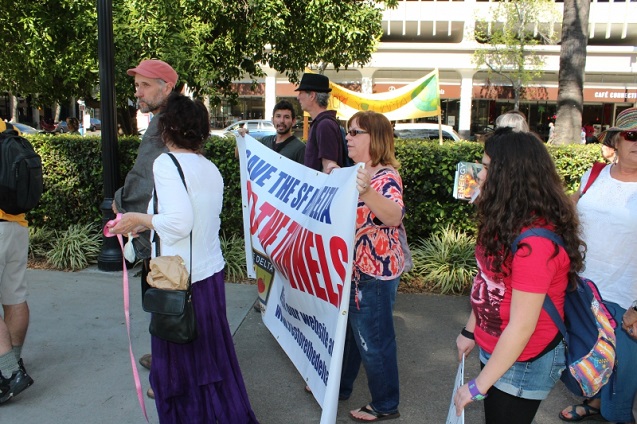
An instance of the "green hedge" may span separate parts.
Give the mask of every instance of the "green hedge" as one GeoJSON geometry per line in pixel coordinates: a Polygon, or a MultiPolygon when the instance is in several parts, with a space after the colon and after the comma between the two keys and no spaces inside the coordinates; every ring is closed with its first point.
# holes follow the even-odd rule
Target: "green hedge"
{"type": "MultiPolygon", "coordinates": [[[[446,143],[442,146],[430,141],[398,140],[396,149],[405,190],[404,199],[407,210],[405,225],[411,239],[422,238],[451,224],[458,230],[474,232],[473,205],[454,199],[451,195],[456,164],[460,161],[480,161],[482,154],[482,144],[469,142],[446,143]]],[[[104,198],[102,172],[101,138],[93,137],[36,135],[28,137],[43,160],[45,191],[39,206],[28,214],[31,225],[38,227],[46,225],[50,229],[65,230],[72,224],[102,223],[99,207],[104,198]]],[[[243,231],[239,167],[238,161],[234,156],[234,143],[232,139],[213,137],[205,144],[205,153],[218,167],[224,179],[225,187],[222,217],[222,230],[228,238],[235,234],[241,236],[243,231]]],[[[594,160],[601,160],[599,145],[568,145],[570,146],[548,147],[569,192],[576,189],[581,176],[594,160]]],[[[134,162],[139,142],[138,137],[120,137],[119,145],[120,186],[134,162]]]]}

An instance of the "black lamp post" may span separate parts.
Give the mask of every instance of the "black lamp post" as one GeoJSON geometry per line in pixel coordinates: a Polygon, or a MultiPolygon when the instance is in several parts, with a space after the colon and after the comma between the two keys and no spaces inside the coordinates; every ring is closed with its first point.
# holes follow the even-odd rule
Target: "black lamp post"
{"type": "MultiPolygon", "coordinates": [[[[111,207],[115,190],[118,184],[119,176],[119,167],[116,122],[115,90],[114,79],[114,51],[112,19],[112,0],[97,0],[98,33],[98,50],[101,102],[101,118],[102,122],[101,131],[103,174],[103,187],[104,199],[100,207],[102,211],[102,227],[109,220],[113,218],[113,213],[111,207]]],[[[103,271],[121,270],[122,254],[116,237],[107,238],[102,235],[102,248],[98,258],[98,268],[103,271]]]]}

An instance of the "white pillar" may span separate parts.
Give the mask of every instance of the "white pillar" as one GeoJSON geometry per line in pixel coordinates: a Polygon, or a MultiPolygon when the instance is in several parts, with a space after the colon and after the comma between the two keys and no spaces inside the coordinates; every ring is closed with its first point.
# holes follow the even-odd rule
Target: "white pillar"
{"type": "Polygon", "coordinates": [[[265,71],[266,71],[265,86],[265,102],[264,119],[272,119],[272,112],[276,103],[276,78],[277,72],[272,69],[266,68],[265,71]]]}
{"type": "Polygon", "coordinates": [[[476,71],[472,69],[464,69],[459,71],[461,78],[460,106],[458,130],[459,134],[465,139],[469,139],[471,126],[471,108],[472,102],[473,80],[473,76],[476,71]]]}
{"type": "Polygon", "coordinates": [[[360,68],[359,70],[361,74],[361,92],[364,94],[373,94],[373,75],[377,68],[360,68]]]}

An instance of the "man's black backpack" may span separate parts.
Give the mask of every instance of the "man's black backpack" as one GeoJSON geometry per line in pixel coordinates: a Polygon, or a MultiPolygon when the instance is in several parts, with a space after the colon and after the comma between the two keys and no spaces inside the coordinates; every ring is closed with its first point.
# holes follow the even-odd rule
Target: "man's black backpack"
{"type": "Polygon", "coordinates": [[[346,134],[345,128],[341,125],[337,119],[333,118],[333,120],[338,124],[341,135],[342,140],[341,141],[341,145],[343,158],[343,162],[342,167],[348,167],[352,166],[356,163],[349,157],[348,152],[346,134]]]}
{"type": "Polygon", "coordinates": [[[0,133],[0,209],[6,213],[14,215],[26,212],[34,208],[39,202],[43,189],[43,179],[41,158],[34,150],[31,144],[15,130],[8,129],[0,133]]]}

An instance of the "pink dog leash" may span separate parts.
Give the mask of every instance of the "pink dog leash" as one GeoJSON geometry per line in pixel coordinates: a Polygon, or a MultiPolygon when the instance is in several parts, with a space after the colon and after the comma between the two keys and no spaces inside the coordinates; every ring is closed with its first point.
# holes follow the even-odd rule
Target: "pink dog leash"
{"type": "Polygon", "coordinates": [[[116,225],[122,217],[121,213],[117,214],[116,218],[107,222],[103,230],[104,236],[109,237],[117,236],[122,252],[123,274],[123,292],[124,310],[129,343],[129,352],[134,379],[138,400],[146,421],[149,422],[144,400],[141,383],[132,347],[130,319],[130,299],[128,274],[127,270],[126,261],[123,255],[124,253],[124,246],[122,234],[114,234],[110,232],[110,228],[116,225]]]}

